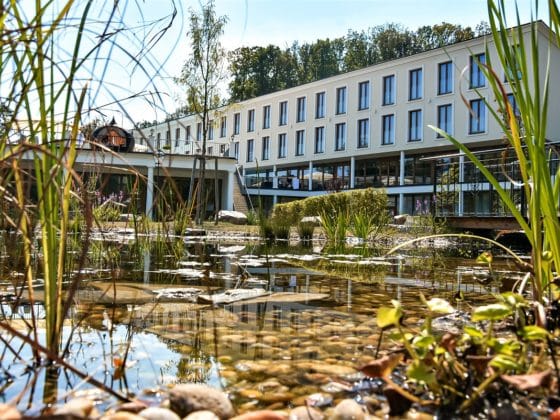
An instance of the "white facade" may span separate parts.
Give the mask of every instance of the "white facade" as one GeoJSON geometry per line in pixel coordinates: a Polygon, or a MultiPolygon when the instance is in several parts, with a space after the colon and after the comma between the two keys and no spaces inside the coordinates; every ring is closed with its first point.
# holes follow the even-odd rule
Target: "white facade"
{"type": "MultiPolygon", "coordinates": [[[[272,202],[335,190],[374,186],[384,187],[392,198],[395,211],[410,212],[410,203],[433,191],[433,179],[421,157],[455,150],[453,146],[427,126],[439,126],[473,148],[486,148],[500,144],[503,136],[499,126],[483,103],[482,96],[491,104],[496,102],[487,82],[477,68],[476,61],[491,62],[495,73],[502,78],[505,70],[499,66],[492,37],[482,37],[332,77],[231,105],[220,110],[212,117],[213,127],[212,139],[208,139],[208,153],[235,156],[244,174],[249,193],[269,197],[272,202]],[[298,189],[293,187],[293,178],[297,178],[298,189]],[[474,112],[469,112],[466,101],[474,112]]],[[[155,148],[168,146],[172,153],[199,153],[201,145],[197,140],[197,117],[191,116],[159,124],[135,133],[136,144],[143,144],[149,138],[155,148]]],[[[551,52],[550,113],[547,135],[551,141],[560,141],[560,119],[553,116],[555,110],[560,109],[560,70],[560,52],[554,48],[551,52]]],[[[544,72],[546,63],[549,30],[544,24],[538,23],[544,72]]],[[[528,40],[530,26],[524,28],[528,40]]]]}

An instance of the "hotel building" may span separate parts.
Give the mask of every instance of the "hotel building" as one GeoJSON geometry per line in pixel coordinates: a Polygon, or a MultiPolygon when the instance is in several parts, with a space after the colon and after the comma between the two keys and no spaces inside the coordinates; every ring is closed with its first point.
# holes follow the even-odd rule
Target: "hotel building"
{"type": "MultiPolygon", "coordinates": [[[[495,149],[503,145],[504,135],[490,108],[497,101],[478,63],[491,64],[493,70],[504,83],[506,94],[510,92],[505,71],[519,72],[519,69],[503,69],[500,64],[490,35],[379,64],[233,104],[218,110],[213,115],[208,135],[207,155],[229,156],[237,161],[240,177],[249,195],[259,197],[267,208],[277,203],[335,191],[378,186],[387,190],[392,212],[413,214],[418,211],[418,204],[433,198],[437,173],[435,157],[446,155],[461,166],[457,173],[462,183],[469,175],[464,158],[448,140],[438,135],[429,125],[439,127],[481,154],[487,162],[495,161],[500,154],[495,149]]],[[[166,147],[171,154],[196,154],[200,152],[202,129],[197,116],[188,116],[155,125],[135,133],[136,144],[152,143],[154,148],[166,147]]],[[[549,43],[550,30],[543,22],[537,22],[537,32],[540,49],[540,77],[544,81],[547,64],[550,59],[549,108],[547,135],[551,143],[560,140],[560,53],[557,47],[549,43]]],[[[489,195],[483,200],[463,191],[452,207],[457,214],[488,212],[491,206],[489,195]]],[[[521,27],[526,44],[530,43],[531,25],[521,27]]],[[[511,103],[515,107],[513,96],[508,94],[511,103]]]]}

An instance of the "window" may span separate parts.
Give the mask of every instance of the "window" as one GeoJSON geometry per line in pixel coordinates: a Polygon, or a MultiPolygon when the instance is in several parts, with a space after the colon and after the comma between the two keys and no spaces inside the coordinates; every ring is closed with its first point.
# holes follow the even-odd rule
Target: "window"
{"type": "Polygon", "coordinates": [[[357,147],[360,148],[365,148],[369,146],[369,119],[365,118],[367,119],[362,119],[358,120],[358,142],[357,147]]]}
{"type": "Polygon", "coordinates": [[[521,114],[516,101],[513,93],[509,93],[511,94],[507,94],[507,99],[512,108],[512,110],[514,114],[516,117],[520,117],[521,114]]]}
{"type": "Polygon", "coordinates": [[[408,140],[412,142],[413,141],[418,141],[422,140],[422,131],[423,133],[422,124],[422,110],[413,110],[409,112],[409,121],[408,140]]]}
{"type": "Polygon", "coordinates": [[[360,82],[358,88],[359,92],[358,109],[361,110],[368,109],[369,107],[369,89],[370,85],[369,82],[370,81],[360,82]]]}
{"type": "Polygon", "coordinates": [[[267,105],[263,107],[263,129],[267,129],[270,128],[271,109],[270,105],[267,105]]]}
{"type": "Polygon", "coordinates": [[[247,142],[247,162],[252,162],[254,159],[254,141],[253,139],[249,139],[247,142]]]}
{"type": "Polygon", "coordinates": [[[214,121],[212,120],[209,121],[208,130],[208,140],[213,140],[214,138],[214,121]]]}
{"type": "Polygon", "coordinates": [[[326,117],[325,116],[325,92],[320,92],[316,94],[316,98],[315,117],[317,119],[326,117]]]}
{"type": "Polygon", "coordinates": [[[176,128],[175,145],[175,147],[178,147],[179,146],[180,134],[180,130],[181,132],[180,128],[176,128]]]}
{"type": "MultiPolygon", "coordinates": [[[[444,105],[438,106],[437,111],[438,124],[437,122],[438,128],[439,128],[449,134],[452,134],[453,129],[452,128],[452,104],[446,104],[444,105]]],[[[443,137],[442,135],[438,134],[437,137],[443,137]]]]}
{"type": "Polygon", "coordinates": [[[383,92],[382,105],[391,105],[395,103],[395,76],[393,75],[383,77],[383,92]]]}
{"type": "Polygon", "coordinates": [[[335,127],[335,149],[336,151],[340,151],[345,150],[346,142],[346,124],[344,123],[338,123],[335,127]]]}
{"type": "Polygon", "coordinates": [[[270,137],[268,136],[266,136],[262,138],[262,160],[269,160],[270,154],[270,137]]]}
{"type": "Polygon", "coordinates": [[[234,116],[234,130],[233,134],[237,136],[240,132],[240,113],[235,113],[234,116]]]}
{"type": "Polygon", "coordinates": [[[202,139],[202,123],[200,122],[197,123],[197,128],[196,139],[197,141],[201,141],[202,139]]]}
{"type": "Polygon", "coordinates": [[[255,111],[256,110],[252,109],[248,111],[247,131],[248,132],[253,132],[255,127],[254,120],[255,115],[255,111]]]}
{"type": "Polygon", "coordinates": [[[387,145],[394,144],[395,138],[395,133],[394,114],[390,114],[382,116],[382,145],[387,145]]]}
{"type": "Polygon", "coordinates": [[[280,126],[287,125],[288,113],[288,101],[284,101],[279,103],[279,124],[280,126]]]}
{"type": "Polygon", "coordinates": [[[336,113],[337,115],[346,113],[346,87],[340,87],[342,88],[337,88],[336,93],[336,113]]]}
{"type": "Polygon", "coordinates": [[[324,153],[325,147],[325,130],[323,126],[319,127],[315,127],[315,133],[314,150],[315,154],[322,153],[324,153]]]}
{"type": "Polygon", "coordinates": [[[450,61],[442,63],[438,64],[438,95],[441,95],[451,93],[453,88],[453,83],[452,62],[450,61]]]}
{"type": "Polygon", "coordinates": [[[278,158],[285,158],[286,156],[287,149],[286,136],[288,136],[284,133],[278,135],[278,158]]]}
{"type": "Polygon", "coordinates": [[[519,50],[519,46],[511,46],[511,59],[513,63],[506,63],[506,68],[504,71],[504,80],[507,84],[511,81],[514,82],[517,80],[521,79],[522,75],[521,66],[519,60],[524,59],[521,55],[519,50]]]}
{"type": "Polygon", "coordinates": [[[234,145],[234,156],[237,161],[239,160],[239,142],[235,142],[234,145]]]}
{"type": "Polygon", "coordinates": [[[167,130],[166,132],[165,141],[165,145],[166,147],[170,147],[170,136],[171,138],[170,134],[170,130],[167,130]]]}
{"type": "Polygon", "coordinates": [[[185,140],[186,144],[187,142],[188,144],[191,139],[191,127],[189,124],[186,128],[185,140]]]}
{"type": "Polygon", "coordinates": [[[296,122],[303,122],[305,121],[306,103],[306,99],[305,97],[301,97],[297,99],[297,117],[296,122]]]}
{"type": "Polygon", "coordinates": [[[160,149],[161,145],[161,133],[158,132],[157,135],[157,149],[160,149]]]}
{"type": "Polygon", "coordinates": [[[409,76],[409,100],[417,100],[422,98],[423,85],[422,74],[422,69],[415,69],[410,71],[409,76]]]}
{"type": "Polygon", "coordinates": [[[469,126],[469,134],[475,134],[482,133],[486,131],[486,107],[484,101],[481,99],[470,100],[469,126]]]}
{"type": "Polygon", "coordinates": [[[226,137],[227,133],[227,121],[226,116],[222,116],[221,118],[220,127],[220,137],[222,138],[226,137]]]}
{"type": "Polygon", "coordinates": [[[305,130],[299,130],[297,131],[296,132],[296,156],[300,156],[304,155],[305,134],[305,130]]]}
{"type": "Polygon", "coordinates": [[[470,64],[469,68],[470,76],[470,88],[480,88],[485,86],[486,82],[484,74],[481,65],[486,64],[485,53],[481,53],[470,57],[470,64]]]}

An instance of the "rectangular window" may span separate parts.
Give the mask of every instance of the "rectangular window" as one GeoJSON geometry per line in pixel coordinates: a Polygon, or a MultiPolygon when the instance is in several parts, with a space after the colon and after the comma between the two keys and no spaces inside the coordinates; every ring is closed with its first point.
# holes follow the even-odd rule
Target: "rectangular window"
{"type": "Polygon", "coordinates": [[[286,101],[281,101],[279,105],[279,125],[282,126],[287,125],[288,115],[288,102],[286,101]]]}
{"type": "Polygon", "coordinates": [[[248,111],[247,131],[248,132],[253,132],[255,128],[255,123],[254,119],[255,115],[255,111],[256,110],[252,109],[248,111]]]}
{"type": "MultiPolygon", "coordinates": [[[[446,104],[444,105],[438,106],[437,111],[438,124],[437,122],[438,128],[439,128],[449,134],[452,134],[453,130],[452,129],[452,104],[446,104]]],[[[437,137],[441,138],[442,136],[438,133],[437,137]]]]}
{"type": "Polygon", "coordinates": [[[234,116],[234,135],[238,135],[240,132],[240,113],[235,113],[234,116]]]}
{"type": "Polygon", "coordinates": [[[196,139],[197,141],[201,141],[202,139],[202,123],[200,122],[197,123],[197,128],[196,139]]]}
{"type": "Polygon", "coordinates": [[[511,46],[511,57],[514,63],[506,63],[506,68],[504,72],[504,82],[509,83],[510,81],[514,82],[517,80],[521,79],[522,75],[521,67],[520,62],[523,58],[520,53],[518,44],[514,46],[511,46]]]}
{"type": "Polygon", "coordinates": [[[383,77],[383,92],[382,105],[391,105],[395,103],[396,92],[395,91],[395,76],[393,75],[383,77]]]}
{"type": "Polygon", "coordinates": [[[315,118],[317,119],[326,117],[325,116],[325,92],[320,92],[316,94],[316,99],[315,118]]]}
{"type": "Polygon", "coordinates": [[[179,146],[180,136],[180,130],[181,132],[180,128],[176,128],[175,145],[175,147],[177,147],[179,146]]]}
{"type": "Polygon", "coordinates": [[[409,100],[417,100],[422,98],[423,82],[422,69],[415,69],[410,71],[409,76],[409,100]]]}
{"type": "Polygon", "coordinates": [[[369,147],[369,119],[365,118],[367,119],[362,119],[358,120],[358,142],[357,147],[360,148],[364,148],[369,147]]]}
{"type": "Polygon", "coordinates": [[[450,61],[442,63],[438,63],[438,95],[441,95],[451,93],[453,89],[453,83],[452,62],[450,61]]]}
{"type": "Polygon", "coordinates": [[[239,160],[239,142],[235,142],[234,145],[234,156],[237,161],[239,160]]]}
{"type": "Polygon", "coordinates": [[[157,135],[157,149],[160,149],[161,147],[161,133],[158,132],[157,135]]]}
{"type": "Polygon", "coordinates": [[[509,93],[511,94],[507,94],[507,97],[508,101],[512,108],[513,113],[516,117],[520,117],[520,111],[517,104],[516,100],[513,93],[509,93]]]}
{"type": "Polygon", "coordinates": [[[165,141],[165,145],[166,147],[170,147],[171,142],[170,141],[170,130],[167,130],[166,133],[165,141]]]}
{"type": "Polygon", "coordinates": [[[301,97],[297,99],[297,118],[296,122],[304,122],[305,120],[306,106],[306,99],[305,97],[301,97]]]}
{"type": "Polygon", "coordinates": [[[408,140],[412,142],[413,141],[418,141],[422,140],[422,110],[413,110],[409,112],[409,121],[408,140]]]}
{"type": "Polygon", "coordinates": [[[469,125],[469,134],[473,134],[484,133],[486,130],[486,107],[484,101],[481,99],[470,100],[469,125]]]}
{"type": "Polygon", "coordinates": [[[191,127],[189,124],[186,128],[185,142],[188,143],[190,142],[191,138],[191,127]]]}
{"type": "Polygon", "coordinates": [[[340,151],[345,150],[346,142],[346,124],[344,123],[338,123],[335,127],[335,149],[336,151],[340,151]]]}
{"type": "Polygon", "coordinates": [[[287,153],[287,148],[286,133],[283,133],[278,135],[278,158],[285,158],[287,153]]]}
{"type": "Polygon", "coordinates": [[[336,114],[338,115],[347,113],[346,112],[346,87],[341,87],[336,89],[336,114]]]}
{"type": "Polygon", "coordinates": [[[270,156],[270,137],[268,136],[266,136],[262,138],[262,160],[269,160],[270,156]]]}
{"type": "Polygon", "coordinates": [[[390,114],[382,116],[382,145],[389,145],[394,144],[395,140],[395,133],[394,114],[390,114]]]}
{"type": "Polygon", "coordinates": [[[484,74],[482,70],[482,66],[486,63],[485,53],[482,53],[470,56],[470,63],[469,67],[470,79],[470,89],[484,87],[486,84],[486,80],[484,74]]]}
{"type": "Polygon", "coordinates": [[[304,155],[305,135],[305,130],[299,130],[297,131],[296,132],[296,156],[300,156],[304,155]]]}
{"type": "Polygon", "coordinates": [[[208,140],[213,140],[214,138],[214,121],[212,120],[210,120],[208,124],[208,140]]]}
{"type": "Polygon", "coordinates": [[[370,96],[370,85],[369,81],[364,81],[366,82],[360,82],[358,87],[359,89],[358,109],[361,110],[367,109],[369,108],[370,96]]]}
{"type": "Polygon", "coordinates": [[[271,105],[267,105],[263,107],[263,129],[267,129],[270,128],[271,109],[271,105]]]}
{"type": "Polygon", "coordinates": [[[226,116],[222,116],[221,118],[220,127],[220,137],[222,138],[226,137],[227,133],[227,121],[226,116]]]}
{"type": "Polygon", "coordinates": [[[323,126],[319,127],[315,127],[315,133],[314,150],[315,154],[324,153],[325,147],[325,130],[323,126]]]}
{"type": "Polygon", "coordinates": [[[252,162],[254,159],[254,141],[253,139],[249,139],[247,142],[247,162],[252,162]]]}

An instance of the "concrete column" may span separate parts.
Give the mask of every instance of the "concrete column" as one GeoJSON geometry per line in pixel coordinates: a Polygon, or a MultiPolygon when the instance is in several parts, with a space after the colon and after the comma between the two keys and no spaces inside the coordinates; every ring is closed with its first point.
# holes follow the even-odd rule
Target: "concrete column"
{"type": "Polygon", "coordinates": [[[235,178],[234,179],[234,174],[232,171],[228,171],[227,174],[226,185],[224,185],[225,198],[224,203],[224,209],[229,211],[233,210],[233,193],[235,178]]]}
{"type": "Polygon", "coordinates": [[[277,189],[278,188],[278,184],[277,169],[276,165],[274,165],[273,168],[273,180],[272,178],[273,185],[272,183],[273,189],[277,189]]]}
{"type": "Polygon", "coordinates": [[[277,195],[273,195],[273,206],[277,204],[277,195]]]}
{"type": "Polygon", "coordinates": [[[352,156],[350,162],[350,189],[354,189],[355,187],[355,158],[356,157],[352,156]]]}
{"type": "MultiPolygon", "coordinates": [[[[400,154],[400,158],[399,179],[399,185],[404,187],[405,183],[405,152],[401,150],[400,154]]],[[[399,210],[399,214],[404,214],[404,193],[399,193],[399,202],[398,206],[399,210]]]]}
{"type": "Polygon", "coordinates": [[[459,181],[458,188],[458,208],[457,210],[458,216],[463,216],[464,210],[464,193],[463,189],[464,175],[464,163],[465,163],[464,159],[465,157],[463,152],[461,152],[459,158],[459,170],[458,183],[459,181]]]}
{"type": "Polygon", "coordinates": [[[308,189],[310,191],[312,191],[313,172],[313,163],[311,160],[309,163],[309,175],[308,177],[309,179],[308,184],[309,182],[308,189]]]}
{"type": "Polygon", "coordinates": [[[148,219],[152,219],[153,215],[153,210],[154,188],[154,170],[153,166],[148,168],[147,185],[146,200],[146,204],[145,213],[148,219]]]}

